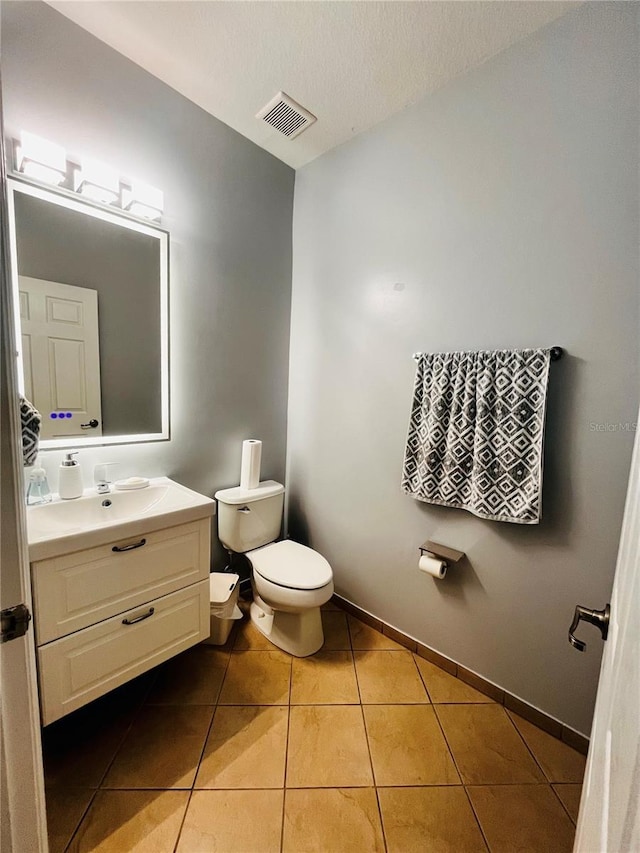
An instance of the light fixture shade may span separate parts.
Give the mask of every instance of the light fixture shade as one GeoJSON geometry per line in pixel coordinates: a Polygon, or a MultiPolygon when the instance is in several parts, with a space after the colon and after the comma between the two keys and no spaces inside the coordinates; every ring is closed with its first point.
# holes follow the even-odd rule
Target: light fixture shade
{"type": "Polygon", "coordinates": [[[74,187],[75,191],[93,200],[106,204],[113,204],[119,200],[120,188],[119,175],[117,171],[103,163],[93,160],[83,160],[80,168],[74,173],[74,187]]]}
{"type": "Polygon", "coordinates": [[[123,188],[122,196],[124,209],[137,216],[152,220],[159,220],[163,211],[163,194],[161,190],[145,184],[133,181],[131,189],[123,188]]]}
{"type": "Polygon", "coordinates": [[[17,168],[19,172],[43,182],[58,185],[66,179],[66,152],[63,147],[32,133],[22,131],[20,144],[16,149],[17,168]]]}

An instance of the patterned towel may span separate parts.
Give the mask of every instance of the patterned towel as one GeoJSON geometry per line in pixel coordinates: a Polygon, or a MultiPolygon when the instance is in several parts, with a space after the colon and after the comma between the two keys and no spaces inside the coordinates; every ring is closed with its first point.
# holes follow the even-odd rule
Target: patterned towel
{"type": "Polygon", "coordinates": [[[22,438],[23,461],[25,467],[30,466],[35,464],[38,452],[41,420],[41,415],[31,403],[22,396],[20,398],[20,407],[22,438]]]}
{"type": "Polygon", "coordinates": [[[404,493],[422,501],[464,509],[486,519],[527,524],[540,523],[541,509],[543,440],[550,352],[542,349],[421,354],[418,358],[413,401],[404,462],[402,489],[404,493]]]}

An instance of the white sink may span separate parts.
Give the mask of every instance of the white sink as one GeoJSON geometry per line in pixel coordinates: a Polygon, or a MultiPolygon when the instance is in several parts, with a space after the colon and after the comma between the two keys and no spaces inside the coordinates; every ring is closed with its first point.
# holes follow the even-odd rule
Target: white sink
{"type": "Polygon", "coordinates": [[[63,500],[57,497],[49,504],[27,508],[27,529],[30,561],[44,559],[75,550],[101,545],[111,540],[211,516],[215,511],[215,501],[164,477],[151,479],[148,487],[130,491],[116,491],[106,494],[97,494],[94,489],[87,489],[82,497],[74,500],[63,500]]]}

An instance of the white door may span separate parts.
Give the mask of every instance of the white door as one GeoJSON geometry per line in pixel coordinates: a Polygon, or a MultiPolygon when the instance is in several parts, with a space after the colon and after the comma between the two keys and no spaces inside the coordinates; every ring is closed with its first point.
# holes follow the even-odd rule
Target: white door
{"type": "MultiPolygon", "coordinates": [[[[33,628],[29,628],[26,635],[0,644],[0,846],[3,853],[44,853],[47,849],[46,822],[33,628]]],[[[17,373],[11,285],[7,259],[6,206],[2,142],[0,138],[1,193],[0,198],[0,459],[2,474],[0,481],[0,605],[3,610],[22,603],[32,609],[25,533],[24,500],[17,405],[17,373]]]]}
{"type": "Polygon", "coordinates": [[[92,289],[20,276],[19,287],[22,357],[25,394],[42,415],[41,438],[48,439],[64,437],[102,434],[98,324],[98,293],[92,289]]]}
{"type": "Polygon", "coordinates": [[[608,639],[605,645],[574,851],[578,853],[637,853],[640,848],[640,442],[636,435],[623,527],[611,602],[611,616],[608,639]]]}

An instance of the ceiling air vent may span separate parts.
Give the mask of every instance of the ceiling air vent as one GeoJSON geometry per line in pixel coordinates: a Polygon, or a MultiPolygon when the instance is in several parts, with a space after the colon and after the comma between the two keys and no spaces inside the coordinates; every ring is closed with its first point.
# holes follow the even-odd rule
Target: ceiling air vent
{"type": "Polygon", "coordinates": [[[286,136],[291,139],[299,135],[308,127],[316,121],[316,117],[309,112],[283,92],[278,92],[274,98],[256,114],[256,118],[260,119],[273,127],[286,136]]]}

